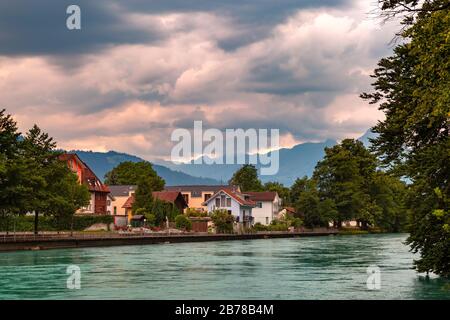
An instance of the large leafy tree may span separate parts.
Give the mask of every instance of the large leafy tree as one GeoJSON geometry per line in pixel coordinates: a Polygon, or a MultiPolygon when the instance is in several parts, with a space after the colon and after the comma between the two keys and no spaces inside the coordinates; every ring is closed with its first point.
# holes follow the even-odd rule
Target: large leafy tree
{"type": "Polygon", "coordinates": [[[276,182],[268,182],[264,184],[264,190],[267,191],[273,191],[277,192],[280,197],[285,205],[289,205],[290,203],[290,190],[287,186],[286,188],[282,183],[276,182]]]}
{"type": "Polygon", "coordinates": [[[164,189],[165,182],[162,178],[158,176],[156,172],[153,168],[151,163],[143,161],[137,162],[126,161],[121,163],[112,170],[105,175],[105,183],[109,185],[138,185],[144,178],[150,184],[153,191],[159,191],[164,189]]]}
{"type": "Polygon", "coordinates": [[[373,142],[373,149],[382,160],[384,165],[398,174],[406,176],[411,182],[407,202],[411,212],[411,221],[409,242],[414,252],[419,252],[421,257],[415,264],[419,272],[433,272],[446,276],[450,276],[450,241],[449,218],[450,171],[449,167],[450,159],[449,123],[450,109],[450,3],[446,1],[382,1],[387,4],[384,10],[404,10],[405,5],[409,8],[414,7],[415,11],[408,10],[408,16],[404,21],[406,27],[400,35],[404,42],[396,47],[392,56],[381,59],[374,74],[374,92],[365,93],[361,96],[373,103],[377,103],[386,116],[384,121],[379,122],[372,130],[380,135],[373,142]]]}
{"type": "Polygon", "coordinates": [[[313,175],[317,183],[321,198],[333,200],[338,214],[336,215],[335,225],[340,227],[343,221],[355,219],[359,220],[365,225],[373,223],[373,215],[377,209],[368,195],[368,187],[376,168],[376,159],[363,145],[360,141],[356,141],[352,139],[344,139],[342,143],[333,147],[325,149],[325,156],[323,160],[318,163],[313,175]]]}
{"type": "Polygon", "coordinates": [[[229,183],[240,187],[241,191],[245,192],[248,191],[263,191],[263,186],[258,176],[257,169],[254,165],[246,164],[234,173],[229,183]]]}

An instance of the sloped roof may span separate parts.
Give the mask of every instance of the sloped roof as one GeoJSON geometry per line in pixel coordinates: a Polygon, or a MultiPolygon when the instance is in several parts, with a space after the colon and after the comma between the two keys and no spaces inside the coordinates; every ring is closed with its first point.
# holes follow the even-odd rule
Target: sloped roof
{"type": "Polygon", "coordinates": [[[256,206],[256,203],[250,199],[245,199],[245,194],[238,192],[233,189],[227,188],[222,188],[208,199],[208,200],[203,203],[205,205],[210,201],[213,199],[222,192],[226,193],[228,195],[240,204],[240,205],[253,207],[256,206]]]}
{"type": "Polygon", "coordinates": [[[209,192],[207,191],[214,192],[214,193],[219,191],[222,189],[232,189],[237,190],[238,186],[226,185],[183,185],[179,186],[166,186],[165,189],[166,191],[193,192],[209,192]]]}
{"type": "MultiPolygon", "coordinates": [[[[174,191],[161,191],[157,192],[152,192],[152,196],[156,199],[158,199],[162,201],[173,203],[178,199],[183,202],[185,207],[187,207],[188,206],[180,192],[174,191]]],[[[122,207],[123,208],[132,208],[135,198],[134,196],[130,196],[126,201],[122,207]]]]}
{"type": "Polygon", "coordinates": [[[135,191],[137,187],[136,185],[112,185],[108,186],[111,193],[114,197],[120,197],[129,196],[129,191],[135,191]]]}
{"type": "Polygon", "coordinates": [[[82,183],[88,187],[90,191],[104,192],[109,193],[110,191],[108,186],[104,185],[101,181],[89,167],[86,163],[82,161],[80,157],[75,153],[65,153],[59,156],[59,158],[62,161],[68,162],[69,160],[73,160],[77,162],[81,166],[82,170],[80,179],[82,183]]]}
{"type": "Polygon", "coordinates": [[[277,194],[277,192],[273,191],[267,191],[263,192],[246,192],[244,193],[249,195],[251,200],[256,201],[274,201],[277,194]]]}
{"type": "Polygon", "coordinates": [[[132,208],[132,206],[135,200],[134,196],[130,196],[126,201],[122,207],[123,208],[132,208]]]}

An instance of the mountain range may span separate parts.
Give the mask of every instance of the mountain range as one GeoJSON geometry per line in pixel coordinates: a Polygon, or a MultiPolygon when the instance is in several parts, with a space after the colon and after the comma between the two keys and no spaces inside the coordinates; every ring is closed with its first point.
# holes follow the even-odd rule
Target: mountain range
{"type": "MultiPolygon", "coordinates": [[[[181,164],[177,164],[167,161],[158,161],[153,163],[154,170],[166,181],[166,185],[193,185],[208,184],[212,185],[221,184],[226,184],[236,170],[242,166],[237,164],[193,164],[187,163],[181,164]]],[[[311,176],[318,161],[322,159],[325,153],[324,148],[331,147],[338,143],[333,140],[327,140],[323,142],[298,144],[291,148],[283,148],[279,150],[279,170],[277,174],[272,176],[261,176],[262,182],[275,181],[282,183],[287,186],[291,185],[297,177],[311,176]]],[[[113,151],[105,152],[79,151],[71,151],[77,153],[83,161],[87,163],[100,179],[103,179],[105,174],[120,163],[126,161],[139,162],[144,160],[136,156],[113,151]]],[[[369,130],[358,139],[363,142],[366,146],[370,145],[369,139],[375,137],[374,133],[369,130]]]]}

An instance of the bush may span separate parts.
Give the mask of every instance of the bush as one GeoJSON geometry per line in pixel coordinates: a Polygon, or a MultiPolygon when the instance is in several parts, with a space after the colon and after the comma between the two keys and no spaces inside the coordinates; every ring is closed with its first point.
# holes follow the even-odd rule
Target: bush
{"type": "Polygon", "coordinates": [[[288,231],[289,226],[285,223],[275,223],[277,224],[272,224],[268,226],[268,231],[288,231]]]}
{"type": "Polygon", "coordinates": [[[177,215],[175,219],[176,228],[179,229],[183,229],[189,231],[192,229],[192,224],[190,220],[184,215],[177,215]]]}
{"type": "Polygon", "coordinates": [[[213,221],[216,228],[216,232],[219,233],[232,233],[233,231],[234,216],[230,214],[225,210],[216,210],[211,213],[212,222],[213,221]]]}
{"type": "Polygon", "coordinates": [[[254,223],[253,229],[256,231],[268,231],[268,227],[264,225],[263,225],[259,222],[255,224],[254,223]]]}
{"type": "Polygon", "coordinates": [[[193,208],[187,208],[186,212],[186,216],[191,217],[205,217],[207,216],[207,212],[193,208]]]}

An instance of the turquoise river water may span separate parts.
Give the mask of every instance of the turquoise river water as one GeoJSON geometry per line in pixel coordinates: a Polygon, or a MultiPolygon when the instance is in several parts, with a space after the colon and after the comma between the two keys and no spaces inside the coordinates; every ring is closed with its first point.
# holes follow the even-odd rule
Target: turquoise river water
{"type": "Polygon", "coordinates": [[[380,235],[335,236],[301,238],[191,243],[53,250],[0,253],[0,299],[450,299],[450,281],[432,275],[427,277],[412,270],[414,256],[405,244],[406,234],[384,234],[380,235]],[[377,265],[380,269],[380,290],[368,290],[366,282],[368,277],[366,272],[369,265],[377,265]],[[81,269],[80,289],[67,289],[68,265],[76,265],[81,269]]]}

